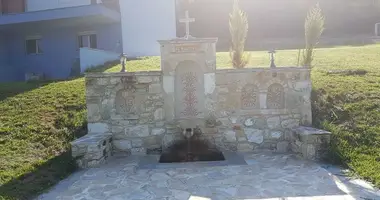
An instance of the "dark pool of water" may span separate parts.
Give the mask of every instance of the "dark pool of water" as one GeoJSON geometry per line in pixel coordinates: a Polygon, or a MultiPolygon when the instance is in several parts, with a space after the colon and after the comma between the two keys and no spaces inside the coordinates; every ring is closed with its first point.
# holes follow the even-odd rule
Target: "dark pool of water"
{"type": "Polygon", "coordinates": [[[205,141],[194,139],[190,139],[189,141],[185,140],[175,143],[162,153],[159,162],[162,163],[171,163],[188,162],[211,161],[221,161],[225,160],[224,154],[205,141]]]}

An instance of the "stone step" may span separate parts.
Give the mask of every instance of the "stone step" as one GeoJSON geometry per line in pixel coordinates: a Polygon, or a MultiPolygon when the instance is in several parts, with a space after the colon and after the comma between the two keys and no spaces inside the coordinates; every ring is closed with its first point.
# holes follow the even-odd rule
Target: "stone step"
{"type": "Polygon", "coordinates": [[[72,152],[72,156],[76,161],[79,168],[87,168],[96,167],[104,163],[112,154],[112,136],[108,134],[95,134],[89,135],[89,134],[72,142],[71,143],[72,152]]]}
{"type": "Polygon", "coordinates": [[[291,146],[292,150],[296,153],[301,153],[304,159],[317,160],[323,159],[326,155],[330,144],[331,132],[310,127],[305,127],[301,126],[296,128],[292,129],[293,133],[291,139],[291,146]]]}

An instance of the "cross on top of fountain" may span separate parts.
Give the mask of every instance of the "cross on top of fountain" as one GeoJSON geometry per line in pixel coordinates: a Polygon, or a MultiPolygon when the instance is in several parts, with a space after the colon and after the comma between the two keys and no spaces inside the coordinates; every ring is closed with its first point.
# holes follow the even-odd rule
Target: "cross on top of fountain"
{"type": "Polygon", "coordinates": [[[189,15],[189,11],[186,11],[185,14],[185,18],[179,20],[180,23],[185,23],[186,27],[186,36],[185,34],[184,39],[186,39],[186,40],[194,38],[194,36],[193,38],[190,34],[190,23],[195,22],[195,18],[190,18],[189,15]]]}

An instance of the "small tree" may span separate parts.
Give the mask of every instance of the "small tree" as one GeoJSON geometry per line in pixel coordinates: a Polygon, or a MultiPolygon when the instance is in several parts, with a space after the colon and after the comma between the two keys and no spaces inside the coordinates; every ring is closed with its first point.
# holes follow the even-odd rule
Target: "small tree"
{"type": "Polygon", "coordinates": [[[231,36],[231,40],[230,57],[234,68],[244,68],[248,63],[250,58],[250,54],[246,52],[244,52],[246,39],[248,31],[248,21],[246,13],[239,8],[239,0],[234,0],[233,9],[232,13],[230,13],[229,26],[231,36]]]}
{"type": "Polygon", "coordinates": [[[305,21],[305,41],[306,45],[304,50],[303,53],[303,60],[302,62],[303,66],[307,67],[311,67],[312,62],[314,58],[314,50],[316,46],[319,42],[320,37],[322,34],[324,30],[324,25],[325,19],[322,13],[322,11],[318,3],[309,11],[305,21]]]}

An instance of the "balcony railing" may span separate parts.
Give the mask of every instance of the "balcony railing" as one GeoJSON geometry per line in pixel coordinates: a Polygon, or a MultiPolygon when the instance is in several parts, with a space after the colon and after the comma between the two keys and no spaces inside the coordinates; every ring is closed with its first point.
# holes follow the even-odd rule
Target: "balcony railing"
{"type": "Polygon", "coordinates": [[[95,3],[95,4],[76,6],[62,7],[64,8],[48,9],[35,11],[16,13],[10,14],[0,15],[0,29],[6,29],[6,26],[18,26],[27,23],[42,23],[47,22],[51,20],[71,20],[77,18],[86,18],[90,20],[93,20],[97,23],[112,23],[120,21],[120,12],[119,12],[106,4],[101,4],[95,3]]]}
{"type": "Polygon", "coordinates": [[[103,5],[110,8],[115,10],[119,10],[118,0],[0,0],[0,15],[15,14],[19,13],[39,11],[57,9],[65,8],[70,7],[84,6],[94,4],[98,4],[103,3],[103,5]]]}
{"type": "Polygon", "coordinates": [[[81,6],[94,4],[103,2],[100,0],[26,0],[26,11],[28,12],[45,10],[56,9],[70,7],[81,6]]]}

